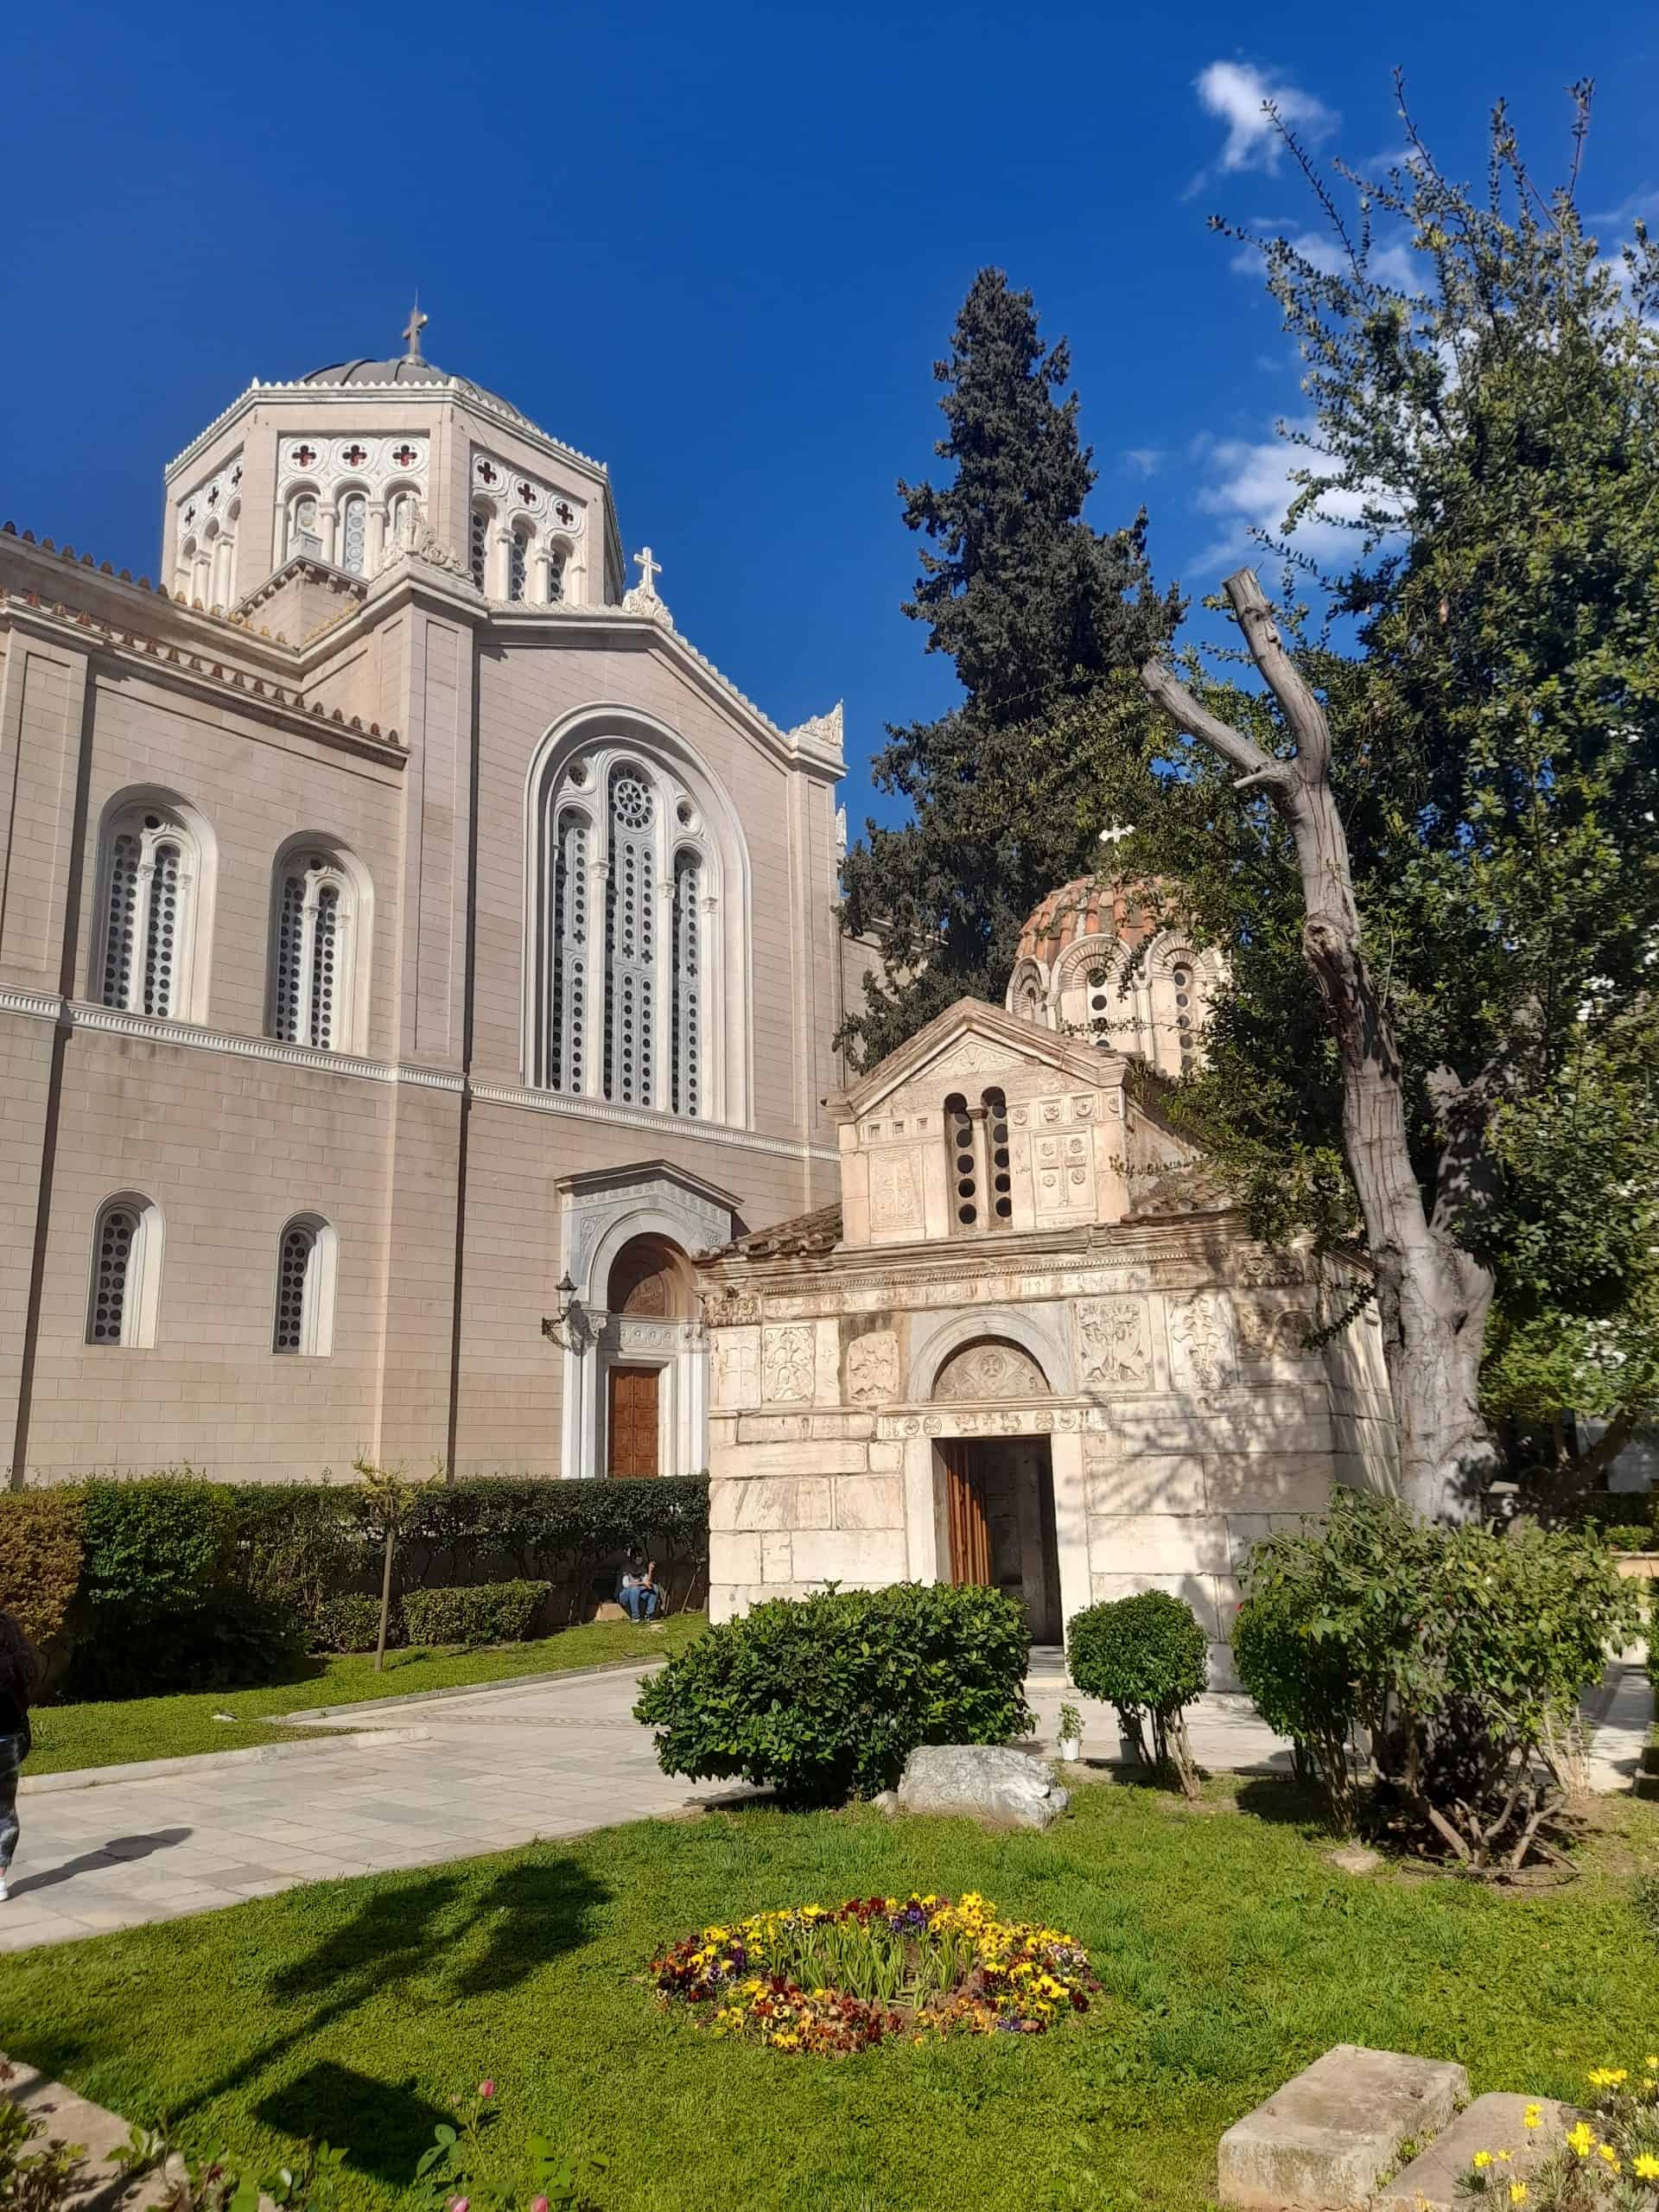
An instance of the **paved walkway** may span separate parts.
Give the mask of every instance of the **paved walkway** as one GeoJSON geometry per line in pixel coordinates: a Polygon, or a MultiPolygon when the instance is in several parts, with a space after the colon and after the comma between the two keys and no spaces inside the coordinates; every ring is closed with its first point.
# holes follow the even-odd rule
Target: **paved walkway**
{"type": "MultiPolygon", "coordinates": [[[[19,1808],[23,1830],[10,1903],[0,1907],[0,1953],[209,1910],[314,1880],[419,1866],[579,1834],[646,1815],[674,1815],[732,1794],[729,1784],[690,1785],[659,1771],[648,1735],[630,1716],[642,1669],[547,1677],[531,1684],[336,1712],[321,1726],[356,1735],[251,1764],[240,1764],[23,1794],[19,1808]]],[[[1592,1787],[1625,1789],[1637,1770],[1653,1713],[1644,1671],[1617,1669],[1593,1709],[1592,1787]]],[[[1239,1697],[1209,1695],[1192,1711],[1188,1729],[1198,1763],[1217,1770],[1286,1771],[1290,1756],[1239,1697]]],[[[1067,1692],[1057,1651],[1035,1653],[1028,1689],[1043,1748],[1053,1745],[1058,1705],[1067,1692]]],[[[1111,1709],[1078,1700],[1084,1715],[1084,1763],[1116,1765],[1122,1756],[1111,1709]]]]}

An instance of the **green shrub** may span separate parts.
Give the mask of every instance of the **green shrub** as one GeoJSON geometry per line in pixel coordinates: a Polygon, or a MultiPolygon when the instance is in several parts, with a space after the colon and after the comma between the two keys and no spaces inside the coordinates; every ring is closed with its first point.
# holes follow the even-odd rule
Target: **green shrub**
{"type": "Polygon", "coordinates": [[[741,1777],[794,1801],[838,1802],[850,1793],[870,1796],[895,1782],[910,1751],[923,1744],[1007,1742],[1033,1725],[1022,1693],[1031,1642],[1023,1607],[1000,1592],[974,1586],[903,1584],[873,1592],[841,1592],[760,1604],[742,1618],[711,1629],[643,1685],[634,1716],[657,1732],[658,1757],[665,1772],[694,1777],[741,1777]]]}
{"type": "Polygon", "coordinates": [[[1245,1567],[1246,1600],[1235,1634],[1235,1664],[1264,1718],[1298,1738],[1340,1826],[1352,1826],[1359,1796],[1347,1738],[1356,1722],[1368,1731],[1378,1810],[1471,1866],[1522,1865],[1539,1827],[1560,1803],[1578,1700],[1636,1630],[1640,1602],[1592,1532],[1573,1529],[1452,1528],[1419,1520],[1393,1501],[1338,1491],[1324,1525],[1275,1534],[1253,1548],[1245,1567]],[[1548,1783],[1535,1778],[1538,1761],[1550,1772],[1548,1783]]]}
{"type": "Polygon", "coordinates": [[[1192,1606],[1167,1592],[1154,1590],[1084,1608],[1071,1618],[1067,1634],[1068,1668],[1072,1681],[1084,1694],[1115,1706],[1122,1726],[1144,1765],[1173,1768],[1189,1794],[1196,1786],[1196,1774],[1186,1743],[1183,1710],[1203,1693],[1207,1684],[1207,1643],[1192,1606]],[[1154,1738],[1149,1751],[1144,1731],[1149,1720],[1154,1738]]]}
{"type": "MultiPolygon", "coordinates": [[[[409,1642],[414,1645],[481,1645],[522,1641],[550,1594],[550,1585],[541,1581],[517,1580],[499,1583],[407,1591],[404,1599],[404,1615],[409,1642]]],[[[373,1609],[378,1625],[378,1603],[373,1609]]]]}
{"type": "MultiPolygon", "coordinates": [[[[322,1599],[309,1619],[309,1639],[312,1649],[328,1652],[357,1653],[372,1652],[378,1648],[380,1607],[378,1599],[364,1593],[353,1592],[322,1599]]],[[[393,1606],[388,1642],[395,1645],[404,1640],[400,1607],[393,1606]]]]}
{"type": "Polygon", "coordinates": [[[57,1489],[0,1493],[0,1609],[11,1613],[31,1642],[51,1661],[67,1641],[73,1605],[80,1587],[83,1556],[81,1498],[78,1491],[57,1489]]]}
{"type": "Polygon", "coordinates": [[[1602,1540],[1610,1549],[1617,1552],[1649,1553],[1659,1548],[1659,1535],[1650,1522],[1602,1525],[1599,1532],[1602,1540]]]}
{"type": "Polygon", "coordinates": [[[130,1619],[165,1615],[177,1608],[194,1606],[227,1580],[232,1536],[232,1495],[227,1485],[210,1484],[187,1468],[171,1475],[129,1480],[94,1479],[82,1490],[85,1556],[80,1600],[95,1612],[117,1608],[130,1619]]]}

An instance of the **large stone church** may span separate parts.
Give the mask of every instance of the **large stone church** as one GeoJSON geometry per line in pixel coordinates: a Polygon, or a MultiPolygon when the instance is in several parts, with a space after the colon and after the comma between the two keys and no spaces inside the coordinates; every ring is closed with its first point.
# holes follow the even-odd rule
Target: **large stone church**
{"type": "Polygon", "coordinates": [[[631,584],[608,474],[495,394],[425,359],[416,315],[401,358],[344,362],[246,391],[167,467],[157,584],[8,523],[0,533],[0,982],[8,1234],[0,1250],[0,1375],[13,1480],[187,1463],[226,1475],[315,1478],[354,1461],[581,1477],[710,1471],[714,1611],[822,1586],[948,1576],[1017,1591],[1044,1638],[1090,1598],[1161,1586],[1188,1595],[1219,1643],[1241,1553],[1278,1516],[1320,1506],[1333,1480],[1387,1484],[1391,1427],[1375,1323],[1325,1330],[1353,1303],[1357,1270],[1256,1247],[1160,1102],[1198,1054],[1216,965],[1141,888],[1079,880],[1032,915],[1002,1007],[968,1000],[850,1084],[832,1045],[868,957],[838,934],[840,711],[779,728],[675,627],[647,547],[631,584]]]}

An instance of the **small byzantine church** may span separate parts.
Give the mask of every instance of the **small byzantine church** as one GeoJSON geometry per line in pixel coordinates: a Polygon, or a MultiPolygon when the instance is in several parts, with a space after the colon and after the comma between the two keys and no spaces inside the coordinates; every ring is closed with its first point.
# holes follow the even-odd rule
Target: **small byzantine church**
{"type": "Polygon", "coordinates": [[[608,473],[499,396],[427,360],[416,311],[401,354],[251,385],[167,467],[157,584],[8,523],[0,533],[0,982],[12,1230],[0,1255],[0,1412],[15,1478],[183,1464],[238,1478],[343,1477],[354,1460],[584,1477],[713,1472],[715,1611],[819,1584],[951,1574],[1018,1589],[1043,1636],[1090,1596],[1153,1583],[1198,1592],[1217,1636],[1232,1560],[1269,1516],[1322,1503],[1332,1477],[1384,1478],[1385,1395],[1374,1330],[1303,1348],[1345,1282],[1319,1281],[1302,1255],[1254,1249],[1156,1102],[1197,1052],[1213,966],[1119,889],[1071,885],[1032,916],[1003,1009],[966,1000],[852,1087],[831,1043],[874,955],[839,934],[841,709],[781,728],[676,629],[649,546],[626,562],[608,473]]]}

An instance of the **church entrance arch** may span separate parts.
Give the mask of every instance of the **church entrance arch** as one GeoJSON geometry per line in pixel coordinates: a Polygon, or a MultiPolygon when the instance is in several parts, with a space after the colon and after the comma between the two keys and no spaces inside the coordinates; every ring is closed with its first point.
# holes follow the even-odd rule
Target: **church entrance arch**
{"type": "MultiPolygon", "coordinates": [[[[953,1583],[996,1587],[1023,1604],[1034,1643],[1052,1645],[1063,1641],[1063,1611],[1051,1445],[1048,1436],[969,1434],[941,1438],[936,1446],[936,1497],[942,1564],[953,1583]]],[[[1048,1381],[1032,1353],[1008,1340],[988,1338],[969,1342],[950,1354],[939,1369],[933,1388],[933,1402],[951,1407],[983,1406],[1049,1395],[1048,1381]]]]}
{"type": "Polygon", "coordinates": [[[607,1473],[615,1478],[653,1478],[662,1472],[673,1450],[671,1395],[675,1360],[681,1348],[682,1328],[692,1319],[692,1301],[687,1255],[671,1239],[647,1232],[630,1238],[611,1262],[606,1300],[607,1346],[602,1344],[606,1371],[604,1462],[607,1473]]]}

